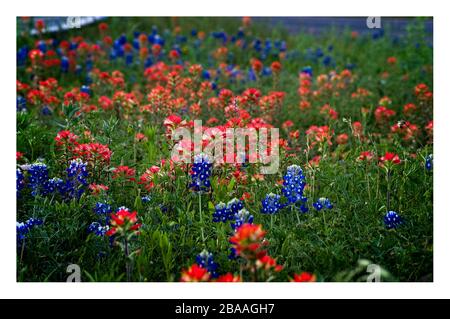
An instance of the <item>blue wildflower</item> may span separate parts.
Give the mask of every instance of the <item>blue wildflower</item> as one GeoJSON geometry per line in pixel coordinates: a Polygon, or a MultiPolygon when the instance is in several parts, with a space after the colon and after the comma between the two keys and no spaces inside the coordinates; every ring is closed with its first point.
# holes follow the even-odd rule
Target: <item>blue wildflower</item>
{"type": "Polygon", "coordinates": [[[232,220],[237,213],[244,208],[244,205],[242,201],[236,198],[234,198],[227,203],[228,215],[228,219],[231,220],[232,220]]]}
{"type": "Polygon", "coordinates": [[[94,211],[97,215],[109,215],[112,211],[111,206],[106,203],[98,202],[97,202],[95,206],[94,211]]]}
{"type": "Polygon", "coordinates": [[[394,211],[389,211],[384,217],[384,223],[387,229],[391,229],[396,228],[401,224],[403,223],[403,221],[401,217],[394,211]]]}
{"type": "Polygon", "coordinates": [[[20,196],[20,193],[25,186],[24,174],[23,173],[19,168],[17,168],[16,173],[16,192],[17,196],[20,196]]]}
{"type": "Polygon", "coordinates": [[[279,210],[283,208],[284,206],[280,201],[280,195],[270,193],[266,195],[265,199],[262,200],[262,206],[261,213],[266,214],[276,214],[279,210]]]}
{"type": "Polygon", "coordinates": [[[231,223],[231,226],[235,232],[240,226],[241,226],[246,223],[251,224],[253,223],[253,219],[254,219],[253,215],[250,214],[249,211],[244,208],[234,215],[234,223],[231,223]]]}
{"type": "Polygon", "coordinates": [[[314,203],[313,202],[313,206],[317,211],[321,211],[324,207],[328,209],[332,209],[333,207],[332,203],[331,202],[328,198],[322,198],[324,197],[320,198],[314,203]]]}
{"type": "Polygon", "coordinates": [[[92,94],[91,90],[89,86],[84,85],[80,87],[82,88],[79,90],[83,93],[90,95],[92,94]]]}
{"type": "Polygon", "coordinates": [[[196,263],[201,267],[207,270],[210,274],[212,278],[217,278],[218,276],[217,270],[218,266],[215,262],[213,258],[213,254],[208,252],[207,250],[203,250],[200,254],[196,256],[196,263]]]}
{"type": "Polygon", "coordinates": [[[225,203],[221,202],[215,206],[215,210],[213,214],[213,222],[226,222],[228,219],[228,215],[229,215],[227,206],[225,203]]]}
{"type": "Polygon", "coordinates": [[[34,226],[38,226],[44,223],[41,219],[29,218],[27,221],[23,222],[16,222],[16,230],[18,245],[21,245],[21,243],[26,237],[26,236],[34,226]]]}
{"type": "Polygon", "coordinates": [[[37,162],[38,163],[31,164],[28,170],[28,175],[29,184],[28,184],[32,191],[31,192],[32,196],[35,196],[43,192],[44,186],[48,179],[48,170],[47,166],[43,163],[37,162]]]}
{"type": "Polygon", "coordinates": [[[49,179],[44,185],[44,192],[42,192],[46,195],[51,194],[57,191],[62,195],[65,193],[65,185],[63,180],[59,178],[55,177],[56,178],[49,179]]]}
{"type": "Polygon", "coordinates": [[[16,112],[26,112],[27,110],[26,105],[27,103],[25,98],[21,96],[17,96],[16,101],[16,112]]]}
{"type": "Polygon", "coordinates": [[[101,223],[97,222],[92,222],[88,227],[88,232],[93,233],[97,236],[104,236],[109,229],[109,226],[107,225],[102,225],[101,223]]]}
{"type": "Polygon", "coordinates": [[[69,59],[65,56],[64,56],[61,58],[61,62],[60,67],[61,65],[61,70],[63,73],[67,73],[69,69],[69,59]]]}
{"type": "Polygon", "coordinates": [[[304,67],[301,71],[301,73],[303,73],[307,74],[311,77],[313,76],[313,72],[312,67],[308,66],[304,67]]]}
{"type": "Polygon", "coordinates": [[[191,172],[192,183],[189,186],[196,191],[207,191],[211,188],[210,178],[212,171],[212,162],[206,154],[199,154],[194,157],[194,161],[191,172]]]}
{"type": "Polygon", "coordinates": [[[287,171],[284,177],[283,186],[282,190],[283,194],[287,199],[290,204],[294,204],[300,202],[306,202],[306,198],[303,194],[304,188],[306,184],[302,169],[297,165],[292,165],[287,168],[287,171]]]}
{"type": "Polygon", "coordinates": [[[425,167],[428,171],[432,170],[433,166],[433,154],[429,154],[426,158],[425,167]]]}
{"type": "Polygon", "coordinates": [[[66,195],[71,198],[75,197],[79,198],[84,191],[88,183],[86,179],[88,177],[87,164],[80,159],[76,159],[71,161],[68,168],[67,167],[67,172],[68,178],[65,185],[66,195]]]}
{"type": "Polygon", "coordinates": [[[144,196],[142,196],[141,199],[142,202],[145,203],[149,203],[151,201],[151,197],[148,195],[144,196]]]}

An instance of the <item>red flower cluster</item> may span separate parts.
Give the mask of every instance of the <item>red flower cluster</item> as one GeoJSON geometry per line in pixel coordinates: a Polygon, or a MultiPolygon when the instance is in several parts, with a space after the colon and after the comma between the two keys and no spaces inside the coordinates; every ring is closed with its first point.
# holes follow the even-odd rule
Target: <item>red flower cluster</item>
{"type": "Polygon", "coordinates": [[[307,272],[303,272],[299,274],[294,274],[294,276],[292,280],[291,278],[291,282],[316,282],[317,280],[316,276],[313,274],[307,272]]]}
{"type": "Polygon", "coordinates": [[[393,164],[397,165],[401,163],[401,161],[398,155],[394,153],[386,152],[384,156],[380,157],[379,162],[380,162],[380,166],[388,166],[393,164]]]}
{"type": "Polygon", "coordinates": [[[140,228],[141,224],[138,223],[137,215],[136,211],[131,212],[125,209],[121,209],[114,214],[111,214],[110,228],[106,234],[106,235],[111,236],[127,237],[139,234],[138,229],[140,228]]]}
{"type": "Polygon", "coordinates": [[[196,264],[194,264],[189,267],[189,269],[185,270],[182,272],[180,281],[183,282],[205,282],[209,281],[210,277],[210,275],[206,269],[201,267],[196,264]]]}
{"type": "Polygon", "coordinates": [[[136,173],[134,169],[130,168],[127,166],[119,166],[113,170],[113,179],[121,179],[134,182],[135,180],[135,173],[136,173]]]}

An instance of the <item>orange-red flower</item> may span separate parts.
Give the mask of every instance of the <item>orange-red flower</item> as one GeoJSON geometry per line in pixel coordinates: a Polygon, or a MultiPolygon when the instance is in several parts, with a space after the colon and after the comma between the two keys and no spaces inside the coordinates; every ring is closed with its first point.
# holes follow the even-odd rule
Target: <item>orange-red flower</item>
{"type": "Polygon", "coordinates": [[[125,209],[121,209],[114,214],[111,214],[110,228],[106,235],[111,236],[115,235],[116,236],[126,236],[135,235],[139,234],[138,229],[142,226],[138,222],[137,215],[136,211],[131,212],[125,209]]]}
{"type": "Polygon", "coordinates": [[[194,264],[189,267],[189,269],[185,270],[182,272],[180,281],[183,282],[205,282],[209,281],[210,277],[210,275],[207,270],[207,269],[203,268],[196,264],[194,264]]]}
{"type": "Polygon", "coordinates": [[[391,164],[389,163],[396,164],[396,165],[401,163],[401,161],[398,155],[394,153],[386,152],[384,156],[380,157],[380,165],[384,166],[386,164],[391,164]]]}
{"type": "Polygon", "coordinates": [[[299,274],[294,274],[294,276],[292,280],[291,278],[291,282],[316,282],[317,280],[316,275],[312,274],[308,272],[303,272],[299,274]]]}

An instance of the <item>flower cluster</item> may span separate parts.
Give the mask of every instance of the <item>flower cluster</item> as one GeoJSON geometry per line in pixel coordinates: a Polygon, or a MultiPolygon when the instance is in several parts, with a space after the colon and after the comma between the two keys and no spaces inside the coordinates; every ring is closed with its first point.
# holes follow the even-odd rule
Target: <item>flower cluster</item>
{"type": "Polygon", "coordinates": [[[248,224],[244,224],[236,230],[235,234],[229,239],[237,255],[246,261],[245,267],[250,273],[254,281],[265,278],[267,279],[271,277],[272,272],[278,272],[284,269],[282,265],[277,264],[276,260],[267,254],[266,246],[270,243],[264,238],[266,234],[261,225],[248,224]]]}
{"type": "Polygon", "coordinates": [[[109,230],[109,225],[103,225],[99,222],[92,222],[88,227],[88,232],[94,233],[96,236],[100,236],[103,237],[109,230]]]}
{"type": "Polygon", "coordinates": [[[234,198],[231,200],[226,204],[222,202],[216,205],[215,207],[215,211],[213,214],[213,222],[226,222],[234,219],[236,214],[241,210],[244,208],[243,202],[236,198],[234,198]]]}
{"type": "Polygon", "coordinates": [[[41,219],[30,218],[24,222],[17,222],[16,225],[16,230],[18,246],[26,237],[26,236],[34,226],[38,226],[44,223],[41,219]]]}
{"type": "Polygon", "coordinates": [[[317,211],[321,211],[324,208],[328,209],[332,209],[333,207],[332,203],[331,202],[328,198],[322,198],[324,197],[320,198],[315,202],[314,201],[313,206],[317,211]]]}
{"type": "MultiPolygon", "coordinates": [[[[287,168],[287,172],[284,176],[283,185],[282,191],[284,196],[287,198],[289,204],[295,205],[295,204],[300,202],[304,203],[308,200],[303,194],[304,188],[306,184],[302,169],[297,165],[292,165],[287,168]]],[[[302,204],[302,212],[306,208],[304,204],[302,204]]]]}
{"type": "Polygon", "coordinates": [[[31,193],[33,197],[42,193],[44,189],[44,186],[48,179],[48,174],[49,176],[47,165],[43,163],[37,162],[38,163],[31,164],[28,169],[28,185],[31,189],[31,193]]]}
{"type": "Polygon", "coordinates": [[[400,215],[399,215],[394,211],[388,211],[384,217],[384,223],[387,229],[392,229],[396,228],[402,224],[403,222],[403,220],[400,215]]]}
{"type": "Polygon", "coordinates": [[[294,274],[293,279],[292,277],[291,282],[316,282],[317,280],[317,276],[308,272],[303,272],[299,274],[294,274]]]}
{"type": "Polygon", "coordinates": [[[428,154],[430,155],[426,156],[425,163],[425,168],[429,171],[433,169],[433,154],[428,154]]]}
{"type": "Polygon", "coordinates": [[[17,196],[20,196],[20,193],[25,186],[25,182],[24,175],[21,169],[17,168],[16,171],[16,192],[17,196]]]}
{"type": "Polygon", "coordinates": [[[79,198],[84,191],[88,183],[86,179],[88,177],[87,164],[80,159],[77,159],[70,161],[69,166],[67,169],[67,174],[68,178],[66,182],[66,195],[71,198],[79,198]]]}
{"type": "Polygon", "coordinates": [[[286,205],[281,204],[281,196],[273,193],[270,193],[266,195],[266,196],[262,201],[262,206],[261,213],[266,214],[275,214],[286,205]]]}
{"type": "Polygon", "coordinates": [[[244,224],[252,224],[254,219],[253,215],[251,215],[249,211],[244,208],[238,211],[234,216],[234,222],[231,223],[231,226],[233,229],[235,231],[244,224]]]}
{"type": "Polygon", "coordinates": [[[142,226],[138,222],[137,216],[137,212],[131,212],[122,206],[116,213],[111,215],[110,225],[110,229],[107,231],[106,235],[111,236],[123,237],[128,238],[139,233],[138,229],[142,226]]]}
{"type": "Polygon", "coordinates": [[[203,250],[200,254],[196,256],[196,263],[201,267],[207,270],[211,277],[212,278],[216,278],[219,276],[217,272],[218,265],[214,262],[213,254],[205,250],[203,250]]]}
{"type": "Polygon", "coordinates": [[[210,277],[208,270],[196,264],[193,264],[193,265],[188,268],[190,269],[185,270],[182,272],[180,281],[183,282],[205,282],[209,281],[210,277]]]}
{"type": "Polygon", "coordinates": [[[194,162],[192,166],[191,173],[192,182],[189,186],[195,191],[209,191],[211,186],[210,179],[212,172],[212,163],[208,156],[204,154],[199,154],[194,157],[194,162]]]}

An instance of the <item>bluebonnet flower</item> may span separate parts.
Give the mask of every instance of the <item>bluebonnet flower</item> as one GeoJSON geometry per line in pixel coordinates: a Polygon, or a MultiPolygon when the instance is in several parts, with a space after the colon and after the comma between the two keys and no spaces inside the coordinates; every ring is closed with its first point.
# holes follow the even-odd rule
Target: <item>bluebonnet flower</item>
{"type": "Polygon", "coordinates": [[[149,203],[151,201],[151,197],[148,195],[144,196],[142,196],[141,199],[142,202],[145,203],[149,203]]]}
{"type": "Polygon", "coordinates": [[[63,73],[67,73],[69,69],[69,59],[65,56],[64,55],[61,59],[61,70],[63,73]]]}
{"type": "Polygon", "coordinates": [[[106,203],[98,202],[97,202],[95,206],[94,211],[97,215],[109,215],[112,211],[111,206],[106,203]]]}
{"type": "Polygon", "coordinates": [[[284,206],[280,201],[280,195],[270,193],[266,195],[265,199],[262,200],[262,206],[261,213],[266,214],[276,214],[279,210],[283,208],[284,206]]]}
{"type": "Polygon", "coordinates": [[[391,229],[396,228],[401,224],[403,223],[403,221],[401,217],[394,211],[389,211],[384,217],[384,223],[387,229],[391,229]]]}
{"type": "Polygon", "coordinates": [[[127,66],[131,65],[133,62],[133,55],[131,54],[127,54],[125,57],[125,62],[127,66]]]}
{"type": "Polygon", "coordinates": [[[429,154],[426,158],[425,167],[428,171],[432,170],[433,166],[433,154],[429,154]]]}
{"type": "Polygon", "coordinates": [[[227,203],[227,207],[229,211],[229,215],[227,219],[232,220],[237,213],[244,208],[244,205],[242,201],[236,198],[234,198],[227,203]]]}
{"type": "Polygon", "coordinates": [[[43,191],[44,184],[47,182],[48,178],[48,170],[47,166],[43,163],[37,162],[38,163],[31,164],[28,170],[28,176],[29,184],[28,184],[32,191],[31,192],[32,196],[36,196],[37,195],[43,191]]]}
{"type": "Polygon", "coordinates": [[[80,183],[84,185],[88,185],[87,184],[86,178],[88,177],[87,167],[87,163],[84,162],[80,159],[77,159],[70,161],[69,167],[67,169],[68,177],[71,178],[76,178],[76,180],[80,183]]]}
{"type": "Polygon", "coordinates": [[[207,250],[203,250],[200,254],[196,256],[196,263],[201,267],[207,270],[210,274],[212,278],[217,278],[218,276],[217,270],[218,266],[215,262],[213,258],[213,254],[208,252],[207,250]]]}
{"type": "Polygon", "coordinates": [[[88,183],[86,179],[88,177],[87,164],[80,159],[76,159],[71,161],[68,168],[67,167],[67,172],[68,178],[65,185],[66,195],[71,198],[75,197],[79,198],[84,191],[88,183]]]}
{"type": "Polygon", "coordinates": [[[292,165],[287,168],[287,171],[284,177],[283,186],[282,190],[283,194],[287,199],[290,204],[294,204],[300,202],[306,202],[306,198],[303,194],[304,188],[306,184],[302,169],[297,165],[292,165]]]}
{"type": "Polygon", "coordinates": [[[97,236],[105,236],[106,232],[109,230],[109,226],[107,225],[103,225],[98,222],[92,222],[88,227],[88,232],[94,233],[97,236]]]}
{"type": "Polygon", "coordinates": [[[65,193],[65,185],[63,180],[59,178],[55,177],[56,178],[49,179],[44,185],[44,192],[42,192],[46,195],[51,194],[57,191],[62,195],[65,193]]]}
{"type": "Polygon", "coordinates": [[[52,110],[51,109],[48,105],[44,105],[41,110],[41,114],[45,116],[51,115],[52,114],[52,110]]]}
{"type": "Polygon", "coordinates": [[[27,111],[26,105],[27,103],[25,98],[21,96],[17,96],[16,103],[16,112],[23,112],[27,111]]]}
{"type": "Polygon", "coordinates": [[[17,196],[20,196],[20,193],[21,191],[25,186],[24,176],[22,171],[18,168],[17,167],[16,174],[16,192],[17,196]]]}
{"type": "Polygon", "coordinates": [[[29,218],[27,221],[23,222],[16,222],[16,229],[17,239],[18,245],[21,245],[21,243],[26,237],[26,236],[33,227],[36,226],[43,224],[43,222],[41,219],[29,218]]]}
{"type": "Polygon", "coordinates": [[[231,226],[235,232],[240,226],[241,226],[246,223],[251,224],[253,223],[253,219],[254,219],[253,215],[250,214],[249,211],[244,208],[234,215],[234,223],[231,223],[231,226]]]}
{"type": "Polygon", "coordinates": [[[229,215],[227,206],[225,203],[221,202],[215,206],[215,210],[213,214],[213,222],[226,222],[228,219],[228,215],[229,215]]]}
{"type": "Polygon", "coordinates": [[[211,188],[210,178],[212,170],[212,163],[208,156],[204,154],[199,154],[194,157],[194,161],[191,172],[192,184],[191,182],[190,187],[197,191],[207,191],[211,188]]]}
{"type": "Polygon", "coordinates": [[[85,85],[83,85],[80,90],[81,92],[86,94],[91,95],[92,92],[91,91],[90,87],[85,85]]]}
{"type": "Polygon", "coordinates": [[[24,46],[19,49],[17,53],[17,62],[18,66],[22,66],[26,64],[26,62],[28,55],[28,51],[29,51],[27,46],[24,46]]]}
{"type": "Polygon", "coordinates": [[[324,197],[320,198],[314,203],[313,202],[313,206],[317,211],[321,211],[324,207],[328,209],[332,209],[333,207],[332,203],[331,202],[328,198],[322,198],[324,197]]]}
{"type": "Polygon", "coordinates": [[[301,73],[305,73],[312,77],[313,73],[312,67],[308,66],[304,67],[301,71],[301,73]]]}

